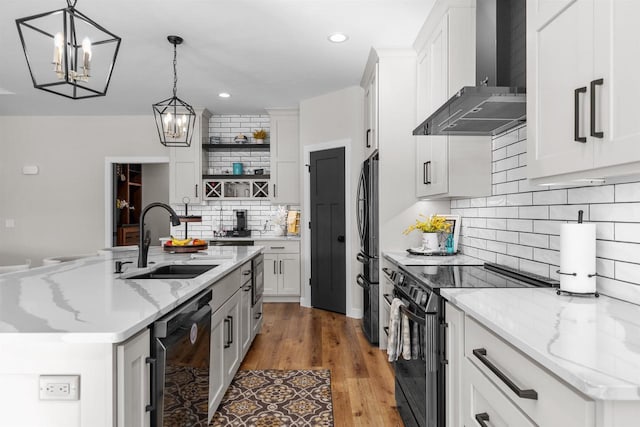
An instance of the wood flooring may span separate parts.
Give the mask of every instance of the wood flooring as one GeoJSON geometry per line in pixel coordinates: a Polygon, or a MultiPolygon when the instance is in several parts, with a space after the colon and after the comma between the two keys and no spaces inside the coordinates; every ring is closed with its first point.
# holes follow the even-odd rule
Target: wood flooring
{"type": "Polygon", "coordinates": [[[261,333],[257,336],[240,369],[330,369],[334,410],[335,427],[365,426],[370,427],[402,427],[403,423],[395,407],[393,367],[387,361],[385,352],[369,344],[361,329],[361,320],[352,319],[340,314],[316,309],[300,307],[298,303],[268,303],[263,305],[264,321],[261,333]]]}

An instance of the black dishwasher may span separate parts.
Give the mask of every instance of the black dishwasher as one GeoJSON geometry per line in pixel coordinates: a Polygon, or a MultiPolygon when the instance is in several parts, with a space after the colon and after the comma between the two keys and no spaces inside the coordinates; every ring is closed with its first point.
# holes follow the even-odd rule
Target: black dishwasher
{"type": "Polygon", "coordinates": [[[153,324],[151,349],[152,355],[149,361],[154,369],[151,376],[151,390],[152,400],[147,410],[151,412],[151,427],[185,427],[206,426],[208,421],[209,375],[211,328],[211,308],[209,304],[212,298],[211,289],[201,293],[153,324]]]}

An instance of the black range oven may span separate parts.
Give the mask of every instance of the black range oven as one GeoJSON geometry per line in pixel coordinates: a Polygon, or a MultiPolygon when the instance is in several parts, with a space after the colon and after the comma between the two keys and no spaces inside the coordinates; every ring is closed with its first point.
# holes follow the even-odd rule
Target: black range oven
{"type": "Polygon", "coordinates": [[[404,266],[395,271],[384,272],[394,281],[393,295],[383,295],[389,305],[393,297],[402,300],[405,306],[400,308],[400,314],[407,316],[410,330],[412,359],[406,360],[400,356],[394,363],[396,404],[406,427],[445,427],[445,391],[446,383],[444,366],[447,362],[446,345],[446,334],[445,301],[440,295],[440,288],[481,288],[540,287],[558,286],[558,282],[551,279],[525,273],[500,265],[486,263],[478,266],[404,266]]]}

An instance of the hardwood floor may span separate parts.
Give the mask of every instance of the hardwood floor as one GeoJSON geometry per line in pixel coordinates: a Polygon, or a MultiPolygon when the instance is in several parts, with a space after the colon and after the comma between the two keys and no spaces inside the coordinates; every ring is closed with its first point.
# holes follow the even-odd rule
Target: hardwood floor
{"type": "Polygon", "coordinates": [[[261,334],[257,336],[240,369],[331,369],[331,377],[335,427],[362,426],[371,427],[404,426],[395,406],[393,369],[386,359],[386,353],[369,344],[361,330],[361,321],[338,314],[321,310],[301,307],[294,303],[264,303],[264,322],[261,334]]]}

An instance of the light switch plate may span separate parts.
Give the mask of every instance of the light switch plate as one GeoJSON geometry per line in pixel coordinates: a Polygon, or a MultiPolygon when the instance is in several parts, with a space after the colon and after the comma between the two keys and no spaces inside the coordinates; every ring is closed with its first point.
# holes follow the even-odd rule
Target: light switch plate
{"type": "Polygon", "coordinates": [[[40,400],[79,400],[79,391],[80,375],[40,375],[39,380],[39,392],[40,400]]]}

